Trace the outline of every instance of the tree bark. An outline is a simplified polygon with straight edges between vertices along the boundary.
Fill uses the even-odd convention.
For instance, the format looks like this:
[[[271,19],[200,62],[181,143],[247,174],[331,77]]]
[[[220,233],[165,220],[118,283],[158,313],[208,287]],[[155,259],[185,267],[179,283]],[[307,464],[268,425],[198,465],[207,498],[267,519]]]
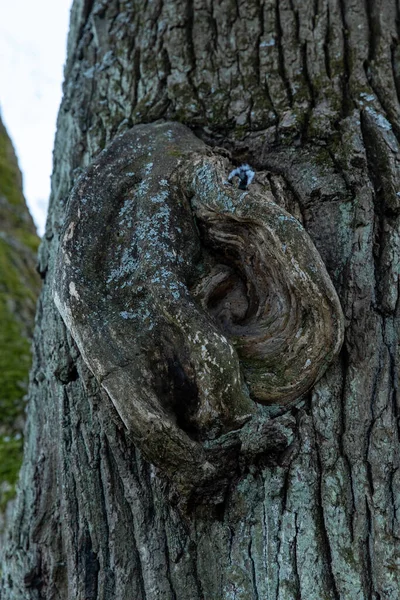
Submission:
[[[400,508],[398,360],[399,312],[399,138],[400,134],[399,75],[399,9],[394,1],[353,0],[212,2],[76,0],[73,4],[63,98],[58,121],[49,216],[39,259],[45,287],[39,300],[24,463],[2,579],[1,599],[85,599],[298,600],[395,599],[400,594]],[[346,324],[342,352],[310,392],[285,408],[275,405],[276,418],[286,418],[292,432],[279,452],[268,451],[236,466],[222,503],[194,503],[188,512],[178,505],[168,478],[144,458],[106,393],[93,376],[53,302],[53,282],[60,277],[58,257],[62,225],[73,183],[104,147],[133,126],[163,119],[182,122],[208,146],[223,148],[234,164],[249,163],[277,202],[301,221],[319,252],[339,296]]]

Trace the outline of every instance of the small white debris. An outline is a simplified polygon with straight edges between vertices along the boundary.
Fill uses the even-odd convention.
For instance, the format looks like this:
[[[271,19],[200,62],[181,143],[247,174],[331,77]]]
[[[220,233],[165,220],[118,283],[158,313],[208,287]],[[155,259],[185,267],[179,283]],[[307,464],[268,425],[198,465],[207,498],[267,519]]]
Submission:
[[[69,287],[69,291],[70,295],[76,299],[76,300],[80,300],[80,298],[79,294],[77,290],[74,282],[70,282]]]

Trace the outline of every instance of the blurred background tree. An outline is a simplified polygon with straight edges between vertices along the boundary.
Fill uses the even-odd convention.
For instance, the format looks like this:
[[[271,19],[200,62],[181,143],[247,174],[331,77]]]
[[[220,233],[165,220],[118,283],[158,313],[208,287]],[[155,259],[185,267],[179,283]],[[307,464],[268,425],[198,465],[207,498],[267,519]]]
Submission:
[[[14,498],[16,484],[23,453],[23,432],[29,371],[31,364],[31,340],[33,331],[36,302],[40,287],[40,279],[35,269],[36,257],[39,240],[23,196],[21,175],[11,141],[0,118],[0,541],[4,535],[5,516],[10,514],[10,500]],[[0,542],[0,548],[5,546]]]

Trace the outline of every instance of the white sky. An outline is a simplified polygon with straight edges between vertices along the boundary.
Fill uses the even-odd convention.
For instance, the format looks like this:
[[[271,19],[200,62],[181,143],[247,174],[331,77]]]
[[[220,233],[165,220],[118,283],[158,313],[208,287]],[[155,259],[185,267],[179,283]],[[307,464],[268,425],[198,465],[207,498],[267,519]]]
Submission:
[[[25,196],[31,213],[37,226],[39,235],[43,235],[50,189],[50,178],[52,167],[52,153],[57,113],[61,99],[61,88],[63,77],[63,67],[66,56],[66,43],[69,20],[69,12],[73,0],[0,0],[0,104],[2,119],[14,144],[23,175]]]

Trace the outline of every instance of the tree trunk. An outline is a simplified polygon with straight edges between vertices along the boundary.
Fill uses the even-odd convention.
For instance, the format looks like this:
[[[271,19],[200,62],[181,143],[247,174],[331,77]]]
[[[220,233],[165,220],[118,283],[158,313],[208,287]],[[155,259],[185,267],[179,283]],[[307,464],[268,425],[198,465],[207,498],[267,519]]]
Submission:
[[[2,579],[2,599],[73,599],[308,600],[393,600],[400,596],[400,500],[398,379],[400,206],[399,6],[392,0],[298,0],[198,1],[74,0],[64,89],[55,147],[51,202],[46,232],[40,251],[40,269],[45,282],[38,309],[24,464]],[[236,464],[222,499],[181,505],[170,474],[144,460],[151,454],[124,425],[112,395],[88,366],[53,302],[53,287],[58,280],[60,234],[70,192],[79,175],[118,134],[124,134],[134,125],[152,123],[160,119],[183,122],[201,140],[234,165],[249,163],[277,202],[301,221],[319,252],[337,292],[346,322],[342,351],[311,390],[285,406],[274,404],[269,418],[285,419],[291,433],[279,451],[266,450]]]

